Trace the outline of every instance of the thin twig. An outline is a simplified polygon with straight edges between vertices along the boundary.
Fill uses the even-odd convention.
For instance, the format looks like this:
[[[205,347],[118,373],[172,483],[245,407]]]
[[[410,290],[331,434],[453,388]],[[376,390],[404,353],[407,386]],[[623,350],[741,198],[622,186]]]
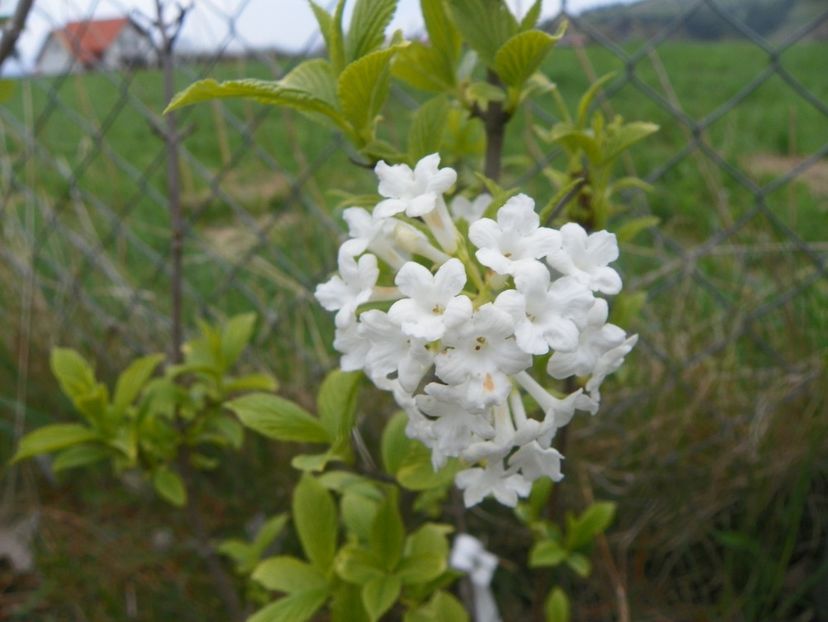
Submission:
[[[4,29],[2,37],[0,37],[0,70],[8,58],[15,52],[17,42],[24,28],[33,4],[33,0],[19,0],[17,6],[8,26]]]

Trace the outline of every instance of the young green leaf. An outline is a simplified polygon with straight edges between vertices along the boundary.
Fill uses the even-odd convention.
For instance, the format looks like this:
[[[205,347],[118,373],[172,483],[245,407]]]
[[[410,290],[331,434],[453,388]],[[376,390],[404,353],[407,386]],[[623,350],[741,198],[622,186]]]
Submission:
[[[187,494],[181,477],[174,471],[166,466],[161,466],[154,471],[153,478],[153,484],[155,489],[161,497],[176,507],[183,507],[187,501]]]
[[[450,109],[449,100],[444,96],[437,96],[420,106],[413,115],[408,137],[408,161],[413,165],[423,157],[432,153],[439,152],[443,139]]]
[[[345,40],[346,62],[352,62],[381,47],[385,39],[385,31],[392,19],[397,5],[397,0],[357,0],[352,14],[348,33]]]
[[[386,570],[390,571],[395,568],[401,557],[405,539],[405,531],[397,505],[397,498],[396,489],[391,489],[377,510],[371,532],[370,546],[377,558],[381,560]]]
[[[57,454],[51,466],[54,473],[59,473],[63,471],[89,465],[103,460],[113,455],[106,447],[99,445],[76,445],[63,450]]]
[[[355,536],[362,542],[368,542],[371,538],[379,504],[377,500],[368,498],[363,495],[353,491],[346,491],[341,498],[341,509],[342,519],[349,533]]]
[[[335,370],[327,375],[320,388],[317,400],[317,406],[320,423],[326,428],[329,438],[336,441],[350,438],[355,418],[357,397],[362,377],[360,372],[344,372],[340,370]]]
[[[431,455],[427,448],[419,443],[412,443],[407,453],[402,461],[396,474],[397,479],[401,486],[409,490],[420,491],[446,485],[453,481],[454,476],[461,467],[459,463],[453,459],[440,469],[435,471],[431,461]]]
[[[371,551],[355,544],[350,544],[343,547],[339,552],[336,559],[336,573],[344,580],[351,583],[363,585],[386,574],[382,568],[382,561]]]
[[[221,329],[221,349],[224,371],[228,370],[236,363],[242,352],[248,345],[252,338],[255,325],[256,317],[255,313],[247,313],[235,316],[228,321]]]
[[[305,622],[311,618],[327,599],[329,594],[327,587],[321,589],[309,590],[289,595],[270,604],[249,617],[245,622]]]
[[[542,0],[535,0],[535,1],[521,20],[519,26],[519,31],[526,31],[535,27],[539,19],[542,7]]]
[[[12,463],[37,455],[46,454],[72,446],[100,439],[98,433],[90,428],[79,424],[55,424],[42,427],[22,437],[17,450],[12,459]]]
[[[234,412],[244,425],[263,435],[276,440],[317,443],[325,443],[331,440],[325,427],[313,416],[293,402],[271,394],[255,393],[235,399],[226,404],[227,408]]]
[[[252,391],[276,391],[278,388],[278,382],[272,375],[265,373],[255,373],[247,375],[227,378],[223,386],[225,395],[231,395],[236,393]]]
[[[539,67],[549,51],[559,39],[540,30],[528,30],[517,34],[512,37],[497,51],[494,61],[494,69],[505,84],[519,89]]]
[[[462,40],[457,29],[447,13],[444,0],[420,0],[421,10],[431,46],[441,57],[451,71],[458,62],[460,56]]]
[[[655,216],[645,216],[625,221],[616,231],[616,236],[619,242],[630,242],[640,233],[658,225],[661,220]]]
[[[400,593],[401,585],[399,578],[393,575],[386,575],[376,578],[365,584],[362,589],[362,599],[366,610],[372,622],[378,620],[387,611],[388,611],[397,599]]]
[[[311,476],[303,475],[299,483],[294,490],[292,503],[293,523],[297,531],[304,551],[311,563],[324,574],[328,572],[332,563],[336,549],[337,531],[337,516],[334,501],[326,489]]]
[[[394,77],[417,89],[428,92],[439,93],[453,90],[456,82],[453,66],[447,62],[439,50],[415,41],[399,51],[392,65],[391,73]]]
[[[598,502],[592,504],[583,512],[579,518],[569,524],[567,531],[567,547],[571,550],[576,550],[592,542],[595,537],[606,530],[614,518],[616,505],[611,502]]]
[[[546,622],[569,622],[570,618],[570,610],[569,601],[565,593],[560,587],[555,587],[549,594],[544,604],[545,618]]]
[[[476,51],[487,66],[492,66],[498,49],[511,37],[518,31],[518,23],[503,0],[446,0],[455,25],[469,45]]]
[[[154,354],[137,359],[130,364],[125,371],[120,374],[116,384],[113,400],[113,406],[117,412],[124,412],[127,407],[133,403],[143,389],[157,367],[166,357],[162,354]]]
[[[448,543],[445,535],[450,528],[433,524],[426,524],[408,538],[406,549],[402,560],[397,568],[396,573],[404,584],[428,583],[441,575],[446,569],[448,554]]]
[[[581,577],[584,578],[590,575],[591,569],[591,562],[586,556],[580,553],[572,553],[566,560],[567,565]]]
[[[657,124],[645,122],[632,122],[623,125],[614,132],[608,140],[605,146],[604,161],[610,162],[635,143],[658,131],[659,127]]]
[[[352,126],[355,134],[363,144],[368,143],[373,137],[373,127],[374,121],[387,97],[389,89],[389,63],[399,47],[395,46],[372,52],[349,64],[341,73],[337,82],[337,94],[343,115]]]
[[[381,438],[381,455],[384,468],[390,475],[396,475],[405,457],[408,453],[411,441],[407,436],[405,432],[408,420],[407,416],[402,412],[397,412],[385,426]]]
[[[428,603],[414,610],[409,611],[405,614],[403,622],[469,622],[469,617],[462,604],[452,595],[444,591],[436,591]]]
[[[310,5],[319,25],[328,51],[328,55],[334,70],[337,76],[345,66],[345,59],[344,42],[342,28],[342,22],[345,0],[339,0],[336,7],[333,15],[329,14],[314,1],[310,0]]]
[[[529,564],[530,568],[545,567],[553,567],[558,565],[564,561],[569,554],[567,550],[562,547],[560,543],[554,540],[543,540],[535,544],[530,551]]]
[[[343,582],[338,585],[333,594],[332,601],[330,607],[331,622],[370,622],[362,601],[359,586]]]
[[[74,401],[78,398],[86,395],[94,390],[97,383],[94,372],[90,364],[75,350],[63,348],[53,348],[50,357],[50,365],[53,373],[59,383],[64,394]]]
[[[577,108],[577,127],[582,129],[586,127],[587,119],[587,115],[592,102],[602,87],[610,80],[615,77],[615,73],[608,73],[597,80],[593,83],[582,97]]]
[[[257,566],[252,575],[252,579],[268,589],[292,594],[309,590],[316,590],[325,589],[327,585],[327,579],[318,569],[307,563],[293,557],[285,556],[280,556],[264,560]]]

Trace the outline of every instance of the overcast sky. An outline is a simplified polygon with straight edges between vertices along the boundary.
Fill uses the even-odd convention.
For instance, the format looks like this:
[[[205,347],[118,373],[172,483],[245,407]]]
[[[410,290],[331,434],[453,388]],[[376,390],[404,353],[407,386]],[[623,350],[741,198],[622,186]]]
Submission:
[[[209,50],[218,48],[228,36],[231,27],[229,17],[236,16],[234,40],[231,49],[250,47],[276,47],[283,50],[298,51],[306,49],[313,40],[317,27],[307,0],[188,0],[193,2],[194,8],[190,13],[181,36],[181,47]],[[83,19],[117,17],[137,10],[151,15],[155,0],[35,0],[33,12],[19,45],[25,66],[30,65],[49,31],[68,21]],[[391,29],[402,28],[408,35],[422,29],[418,0],[400,0]],[[586,8],[615,3],[620,0],[569,0],[567,4],[569,11],[577,12]],[[543,0],[543,15],[548,16],[556,14],[560,8],[561,0]],[[531,4],[530,0],[508,0],[509,4],[522,13]],[[17,0],[0,0],[0,15],[15,5]],[[334,0],[317,0],[324,6],[334,4]],[[353,0],[347,4],[353,6]]]

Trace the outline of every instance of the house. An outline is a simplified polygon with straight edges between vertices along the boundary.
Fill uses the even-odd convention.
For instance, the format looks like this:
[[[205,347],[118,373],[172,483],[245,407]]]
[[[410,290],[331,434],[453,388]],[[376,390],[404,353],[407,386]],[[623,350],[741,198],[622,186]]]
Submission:
[[[155,64],[157,55],[147,35],[130,18],[116,18],[70,22],[50,32],[43,44],[35,60],[36,72],[42,74],[54,74],[92,70],[114,70],[137,66],[145,66]]]

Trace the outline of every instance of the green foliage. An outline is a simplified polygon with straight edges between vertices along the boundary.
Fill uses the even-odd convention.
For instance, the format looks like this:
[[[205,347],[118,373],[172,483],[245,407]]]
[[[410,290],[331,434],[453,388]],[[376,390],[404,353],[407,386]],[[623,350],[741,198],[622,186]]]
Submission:
[[[544,609],[546,622],[569,622],[570,618],[570,607],[568,598],[565,593],[560,587],[555,587],[549,594],[545,602]]]
[[[152,481],[155,488],[159,495],[173,505],[179,507],[186,505],[187,495],[185,487],[180,475],[167,466],[161,466],[155,470]]]
[[[317,443],[322,443],[329,440],[328,432],[320,421],[292,401],[271,394],[255,393],[238,398],[228,403],[227,407],[237,414],[242,424],[263,435],[276,440]]]
[[[228,557],[234,562],[237,572],[242,575],[251,574],[261,561],[261,557],[283,530],[287,522],[287,514],[280,514],[266,521],[261,527],[252,542],[248,542],[238,539],[228,539],[221,542],[217,548],[218,552]]]

